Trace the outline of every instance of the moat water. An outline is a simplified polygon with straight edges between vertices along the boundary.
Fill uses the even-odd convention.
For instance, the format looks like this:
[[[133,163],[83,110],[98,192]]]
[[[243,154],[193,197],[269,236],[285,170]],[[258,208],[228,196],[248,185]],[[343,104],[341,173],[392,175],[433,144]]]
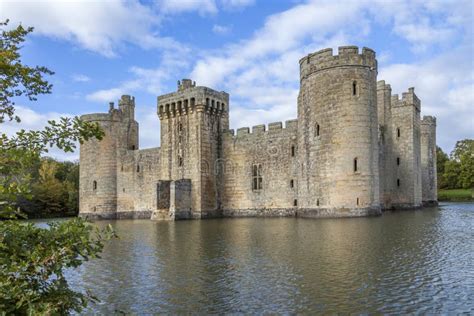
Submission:
[[[101,221],[94,224],[101,226],[111,223],[121,237],[107,244],[101,259],[91,261],[68,275],[73,288],[91,290],[102,302],[91,305],[83,314],[110,314],[123,312],[128,314],[185,313],[201,314],[222,313],[344,313],[443,314],[474,313],[474,203],[454,203],[417,211],[386,212],[382,217],[345,219],[258,218],[168,222],[153,222],[146,220]]]

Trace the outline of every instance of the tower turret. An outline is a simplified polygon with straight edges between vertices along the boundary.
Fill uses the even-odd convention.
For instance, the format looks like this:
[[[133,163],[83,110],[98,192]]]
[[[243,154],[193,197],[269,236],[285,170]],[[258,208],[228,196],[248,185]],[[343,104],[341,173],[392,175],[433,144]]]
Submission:
[[[100,141],[94,138],[83,143],[80,147],[80,168],[79,211],[81,215],[86,216],[95,217],[114,218],[117,210],[117,167],[118,160],[125,151],[138,149],[138,124],[134,119],[134,98],[129,96],[122,96],[119,102],[119,108],[115,110],[113,102],[109,103],[109,109],[108,113],[101,113],[89,114],[81,116],[82,120],[90,122],[97,122],[105,133],[104,138]]]
[[[422,206],[422,186],[420,145],[420,116],[421,104],[420,100],[416,95],[413,88],[409,88],[408,91],[403,93],[401,98],[397,95],[392,95],[391,100],[392,132],[392,141],[393,145],[392,152],[393,156],[392,161],[393,171],[392,188],[392,207],[399,208],[414,208]]]
[[[163,95],[158,97],[158,115],[160,119],[161,131],[162,174],[165,180],[191,179],[192,213],[188,215],[197,218],[204,217],[216,212],[220,209],[220,193],[219,184],[222,174],[217,173],[216,166],[222,156],[222,132],[229,128],[229,95],[224,92],[219,92],[203,86],[198,86],[189,79],[178,80],[178,88],[176,92]]]
[[[364,47],[361,54],[356,46],[339,47],[338,55],[333,55],[332,49],[325,49],[309,55],[300,60],[300,90],[298,98],[298,154],[301,167],[301,177],[298,189],[298,212],[302,214],[316,213],[320,215],[341,216],[356,216],[380,213],[378,158],[378,133],[376,89],[377,65],[374,51]]]
[[[422,203],[425,205],[437,205],[437,174],[436,131],[436,118],[432,116],[424,116],[421,122],[421,161],[422,183]]]

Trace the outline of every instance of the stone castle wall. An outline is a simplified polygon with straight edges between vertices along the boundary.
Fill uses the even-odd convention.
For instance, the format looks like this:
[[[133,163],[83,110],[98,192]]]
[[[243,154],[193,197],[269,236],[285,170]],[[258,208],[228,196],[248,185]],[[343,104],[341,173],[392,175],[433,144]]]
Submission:
[[[83,115],[83,119],[100,123],[106,133],[103,141],[91,140],[81,145],[80,162],[80,215],[95,218],[150,218],[162,220],[224,216],[282,216],[339,217],[373,215],[380,214],[382,209],[419,207],[423,204],[436,204],[436,119],[431,117],[420,118],[421,103],[411,87],[401,98],[391,95],[391,87],[383,81],[377,82],[377,62],[372,49],[347,46],[338,48],[338,54],[327,48],[300,59],[300,92],[298,98],[298,118],[290,121],[240,128],[235,132],[229,129],[229,94],[197,85],[189,79],[179,80],[177,91],[157,97],[157,113],[160,119],[161,148],[139,149],[138,137],[139,127],[134,118],[135,102],[134,97],[122,96],[117,110],[112,103],[108,113]]]
[[[254,126],[251,131],[248,127],[238,129],[236,135],[232,130],[224,134],[223,149],[224,158],[220,162],[220,169],[225,179],[222,189],[222,202],[224,214],[241,214],[246,212],[263,213],[270,209],[278,213],[297,208],[298,202],[298,157],[297,138],[298,124],[297,120],[286,121],[284,128],[281,122],[268,124],[268,130],[265,125]]]

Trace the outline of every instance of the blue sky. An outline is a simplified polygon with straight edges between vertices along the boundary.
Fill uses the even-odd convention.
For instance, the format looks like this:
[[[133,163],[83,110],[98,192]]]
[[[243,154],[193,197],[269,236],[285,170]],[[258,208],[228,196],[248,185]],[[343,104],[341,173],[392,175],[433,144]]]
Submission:
[[[122,93],[136,96],[141,148],[159,146],[159,121],[156,115],[156,95],[176,90],[177,79],[190,78],[203,85],[228,92],[231,98],[231,127],[235,128],[296,118],[296,100],[299,84],[298,60],[305,55],[323,48],[347,45],[368,46],[376,51],[379,64],[378,79],[391,84],[393,93],[401,93],[413,86],[422,103],[422,115],[435,115],[438,119],[438,144],[446,151],[450,152],[457,140],[474,136],[473,1],[420,1],[416,0],[354,1],[181,0],[129,1],[15,1],[0,0],[0,19],[9,18],[11,27],[20,23],[36,28],[22,49],[23,62],[32,65],[44,65],[56,72],[50,79],[54,85],[53,94],[41,97],[34,104],[20,98],[18,112],[23,120],[21,124],[10,123],[0,126],[9,134],[21,128],[39,130],[47,119],[108,110],[108,101],[116,101]],[[76,159],[79,154],[66,155],[53,150],[52,155],[62,159]]]

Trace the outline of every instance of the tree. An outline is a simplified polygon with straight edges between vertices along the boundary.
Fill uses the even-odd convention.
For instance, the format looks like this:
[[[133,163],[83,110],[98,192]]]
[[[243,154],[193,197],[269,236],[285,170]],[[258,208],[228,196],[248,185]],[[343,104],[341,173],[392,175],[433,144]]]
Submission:
[[[95,229],[80,218],[60,223],[51,223],[47,229],[31,224],[15,220],[22,215],[18,210],[20,198],[31,198],[32,175],[42,153],[47,152],[49,147],[55,146],[67,152],[73,151],[76,147],[76,143],[92,138],[102,139],[103,132],[98,125],[82,121],[76,118],[61,118],[58,122],[50,120],[43,131],[26,131],[22,130],[12,137],[0,132],[0,220],[0,287],[0,312],[8,314],[63,314],[73,310],[79,312],[94,297],[88,294],[74,291],[70,288],[63,274],[64,269],[78,266],[91,258],[97,258],[102,249],[104,240],[115,236],[110,227],[102,231]],[[21,25],[11,30],[4,30],[9,20],[0,24],[0,124],[7,120],[21,121],[15,114],[14,98],[24,96],[33,101],[39,95],[51,92],[52,85],[43,77],[54,73],[45,67],[29,67],[22,64],[20,57],[20,45],[33,28],[23,28]],[[44,170],[43,177],[48,178],[50,170]]]
[[[454,160],[450,160],[445,163],[445,171],[443,175],[443,182],[446,188],[449,189],[453,189],[460,188],[459,176],[461,168],[461,167],[460,163]]]
[[[52,85],[43,79],[43,75],[51,75],[55,73],[45,67],[35,66],[37,67],[30,67],[26,66],[21,63],[19,49],[27,34],[33,31],[33,27],[24,28],[20,25],[16,28],[9,31],[3,30],[3,27],[8,25],[9,20],[4,22],[0,22],[2,29],[0,40],[0,123],[4,122],[5,118],[14,119],[20,122],[20,118],[14,114],[15,112],[13,97],[25,95],[32,101],[36,100],[36,96],[40,94],[51,93]]]
[[[467,189],[474,188],[474,139],[465,139],[457,142],[454,149],[452,153],[451,152],[452,159],[459,163],[459,168],[458,185],[460,188]]]
[[[451,153],[451,159],[453,159],[459,162],[461,161],[462,156],[467,155],[474,155],[474,140],[472,139],[465,139],[456,142],[454,150]]]
[[[474,189],[474,140],[470,139],[465,139],[456,142],[455,148],[453,150],[450,155],[450,159],[444,163],[443,168],[444,166],[442,177],[442,184],[441,188],[445,187],[451,189],[457,189],[461,188],[466,189]]]
[[[449,158],[447,154],[438,146],[436,146],[437,158],[437,179],[438,187],[442,189],[447,187],[447,185],[444,178],[445,166],[446,162],[448,162]]]

